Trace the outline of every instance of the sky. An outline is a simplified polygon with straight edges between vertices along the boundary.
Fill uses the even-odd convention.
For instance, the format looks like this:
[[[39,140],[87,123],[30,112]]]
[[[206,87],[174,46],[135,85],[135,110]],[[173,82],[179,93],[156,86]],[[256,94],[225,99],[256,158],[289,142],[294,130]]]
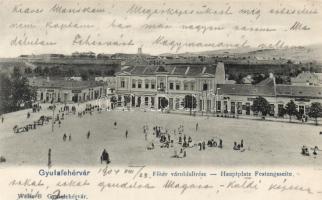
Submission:
[[[70,54],[74,52],[92,51],[96,53],[136,53],[138,48],[142,47],[144,53],[152,54],[194,52],[227,48],[220,45],[210,47],[204,44],[238,44],[245,43],[254,48],[263,43],[266,45],[275,44],[279,41],[288,46],[300,46],[322,44],[322,18],[321,1],[306,1],[302,0],[290,1],[263,0],[259,1],[243,1],[239,0],[229,1],[223,1],[217,0],[209,2],[203,1],[119,1],[93,1],[89,3],[85,1],[66,1],[62,0],[54,1],[37,0],[29,1],[16,1],[0,0],[0,57],[14,57],[23,54],[32,54],[55,53]],[[84,39],[90,36],[92,41],[112,41],[127,42],[132,41],[133,45],[128,46],[104,45],[100,46],[72,44],[77,36]],[[59,13],[49,11],[55,5],[68,9],[81,8],[104,9],[104,13]],[[143,9],[160,12],[172,9],[192,11],[193,14],[172,15],[162,14],[142,14]],[[18,40],[37,41],[55,42],[55,45],[33,45],[17,44]],[[269,14],[271,9],[280,10],[284,8],[299,11],[301,14]],[[52,24],[63,25],[76,24],[89,26],[89,28],[53,28]],[[208,9],[212,11],[230,10],[227,15],[217,14],[195,14],[199,11],[204,11]],[[173,41],[172,45],[162,45],[152,43],[159,37],[165,38],[168,44]],[[126,12],[133,6],[137,8],[141,7],[141,13]],[[194,43],[199,45],[178,47],[177,43]],[[273,29],[275,31],[250,31],[251,28]],[[235,31],[236,26],[245,27],[247,31]],[[113,21],[117,24],[122,24],[122,28],[110,26]],[[159,28],[146,29],[141,28],[148,25],[152,25]],[[297,24],[297,30],[289,31],[293,24]],[[191,30],[183,29],[182,26],[190,26]],[[302,14],[309,11],[315,14]]]

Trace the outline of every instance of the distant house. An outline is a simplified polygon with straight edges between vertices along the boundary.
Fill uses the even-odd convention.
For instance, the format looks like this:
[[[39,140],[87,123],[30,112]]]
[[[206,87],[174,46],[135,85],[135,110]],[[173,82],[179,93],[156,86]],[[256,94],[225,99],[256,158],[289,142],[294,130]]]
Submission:
[[[318,86],[322,85],[322,73],[317,73],[305,72],[301,72],[297,77],[293,78],[291,78],[291,83],[292,85],[307,86],[311,85],[312,86]]]
[[[95,81],[99,82],[103,82],[106,86],[107,87],[111,89],[115,89],[116,85],[116,77],[112,76],[101,76],[99,77],[95,77]]]
[[[29,79],[29,85],[37,89],[37,101],[49,103],[54,102],[66,103],[77,102],[84,102],[98,99],[107,95],[107,90],[104,84],[99,82],[89,81],[62,80],[54,80],[39,78],[34,77],[34,78]]]
[[[247,75],[246,77],[242,78],[241,82],[243,83],[241,84],[252,84],[253,80],[251,76],[252,75]]]
[[[82,77],[76,77],[72,76],[74,77],[67,77],[66,80],[71,80],[78,81],[82,81]]]

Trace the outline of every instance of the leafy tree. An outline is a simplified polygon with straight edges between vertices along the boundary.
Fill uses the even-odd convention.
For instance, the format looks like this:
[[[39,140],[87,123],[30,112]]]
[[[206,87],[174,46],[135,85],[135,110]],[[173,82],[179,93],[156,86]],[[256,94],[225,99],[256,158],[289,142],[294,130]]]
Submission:
[[[49,76],[50,72],[49,68],[47,66],[43,69],[42,73],[43,72],[42,74],[45,76]]]
[[[195,108],[196,108],[196,102],[197,104],[196,99],[193,95],[186,95],[184,99],[184,108],[190,108],[190,116],[192,113],[192,109]]]
[[[308,112],[309,117],[315,118],[315,124],[318,125],[318,120],[316,120],[320,117],[322,117],[322,107],[321,103],[317,102],[313,102],[310,107],[310,109],[309,114]]]
[[[95,71],[92,69],[88,69],[88,74],[91,76],[95,75]]]
[[[36,96],[36,92],[35,89],[31,88],[28,83],[28,79],[27,78],[22,76],[20,71],[19,69],[15,67],[11,76],[11,77],[5,75],[1,75],[0,78],[0,112],[3,113],[15,111],[21,108],[21,105],[24,105],[24,107],[29,107]]]
[[[269,76],[265,74],[257,74],[252,77],[253,79],[252,84],[256,84],[264,80]]]
[[[260,112],[263,117],[267,115],[270,112],[271,108],[269,102],[264,98],[260,96],[256,98],[253,101],[253,111],[258,112]]]
[[[108,74],[106,75],[113,76],[115,74],[115,70],[113,69],[109,70],[108,69]]]
[[[24,71],[26,75],[27,74],[31,74],[32,73],[32,69],[30,67],[26,67]]]
[[[7,75],[3,74],[0,74],[0,113],[5,113],[10,112],[11,106],[12,105],[11,100],[11,87],[12,83],[10,79]]]
[[[67,76],[72,77],[76,75],[75,70],[71,68],[69,68],[67,72]]]
[[[160,100],[160,104],[161,108],[166,108],[168,105],[168,100],[164,97],[163,96]]]
[[[126,95],[125,97],[124,95],[124,102],[126,106],[129,102],[130,104],[131,99],[130,95]]]
[[[280,117],[284,117],[284,116],[286,113],[286,109],[284,107],[282,108],[278,111],[278,116]]]
[[[291,122],[292,116],[297,116],[298,114],[298,112],[296,108],[296,105],[292,99],[291,101],[287,103],[285,109],[285,113],[289,115],[290,122]]]
[[[243,73],[239,73],[241,74],[237,74],[239,75],[237,76],[235,81],[236,81],[237,84],[242,84],[243,83],[242,79],[243,81],[243,78],[247,76],[247,75]]]
[[[111,96],[110,100],[112,104],[112,108],[114,108],[114,106],[117,102],[117,97],[115,96]]]
[[[49,75],[52,76],[58,76],[62,74],[63,73],[59,67],[58,66],[54,66],[54,67],[49,68]]]
[[[80,75],[83,81],[89,80],[89,73],[85,71],[82,71]]]
[[[43,71],[42,67],[38,66],[32,71],[36,74],[39,75],[43,75]]]
[[[28,79],[25,77],[23,77],[18,69],[14,69],[14,71],[12,77],[12,82],[11,87],[12,85],[11,91],[12,99],[11,104],[12,102],[12,109],[14,110],[18,110],[23,103],[26,107],[26,104],[31,104],[31,101],[35,99],[35,94],[33,90],[31,88],[28,83]]]

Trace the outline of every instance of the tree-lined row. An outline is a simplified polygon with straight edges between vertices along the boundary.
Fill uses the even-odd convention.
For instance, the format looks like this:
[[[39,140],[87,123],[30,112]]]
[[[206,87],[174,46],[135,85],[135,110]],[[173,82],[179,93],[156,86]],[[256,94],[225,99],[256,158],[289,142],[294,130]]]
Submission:
[[[292,121],[292,117],[297,117],[300,121],[303,117],[299,111],[298,112],[297,106],[293,100],[290,100],[286,105],[285,107],[279,109],[278,114],[279,117],[283,117],[286,115],[288,115],[290,122]],[[255,99],[254,99],[252,108],[254,112],[256,112],[260,113],[263,117],[267,116],[272,110],[272,109],[268,101],[264,98],[260,96]],[[306,113],[310,118],[314,118],[315,120],[316,126],[318,123],[318,118],[322,117],[322,107],[321,103],[317,102],[312,102]]]

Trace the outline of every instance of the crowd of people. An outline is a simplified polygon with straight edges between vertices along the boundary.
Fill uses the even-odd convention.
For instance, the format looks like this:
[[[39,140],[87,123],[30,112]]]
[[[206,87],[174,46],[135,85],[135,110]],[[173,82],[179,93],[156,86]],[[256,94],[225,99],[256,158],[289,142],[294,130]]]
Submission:
[[[191,136],[186,134],[184,130],[184,126],[179,124],[179,127],[175,129],[171,130],[165,127],[158,126],[154,126],[150,134],[152,137],[148,143],[146,150],[153,150],[157,147],[169,149],[169,148],[173,148],[174,155],[173,153],[172,158],[182,158],[187,157],[187,152],[188,148],[192,149],[197,148],[201,151],[205,150],[207,148],[217,147],[221,149],[223,148],[223,140],[220,138],[212,138],[208,140],[194,141]],[[143,125],[143,131],[146,141],[149,132],[148,125]],[[196,123],[196,133],[198,130],[200,124]],[[243,144],[243,139],[242,142]]]

